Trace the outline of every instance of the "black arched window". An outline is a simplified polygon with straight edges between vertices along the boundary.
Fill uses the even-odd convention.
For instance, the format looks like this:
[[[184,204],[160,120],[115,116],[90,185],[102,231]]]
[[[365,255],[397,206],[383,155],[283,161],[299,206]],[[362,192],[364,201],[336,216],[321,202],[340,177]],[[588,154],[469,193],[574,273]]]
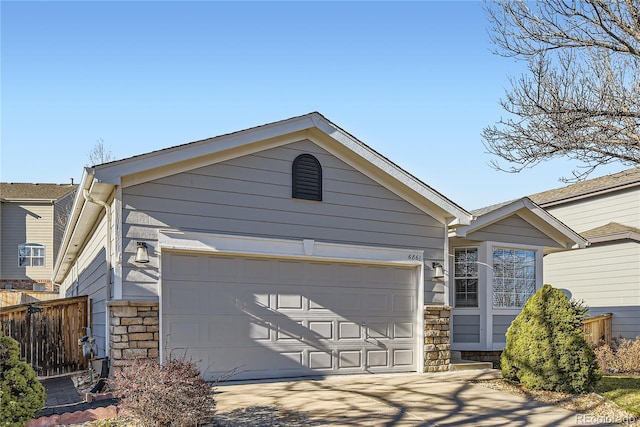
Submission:
[[[322,201],[322,169],[318,160],[313,156],[309,154],[301,154],[293,161],[292,170],[292,197],[301,199]]]

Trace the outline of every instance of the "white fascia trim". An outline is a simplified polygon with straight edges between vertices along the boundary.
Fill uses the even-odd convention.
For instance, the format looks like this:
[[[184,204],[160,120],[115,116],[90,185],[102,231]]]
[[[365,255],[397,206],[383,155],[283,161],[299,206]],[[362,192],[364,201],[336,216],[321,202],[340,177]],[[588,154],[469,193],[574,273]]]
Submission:
[[[558,242],[566,246],[567,249],[585,248],[589,243],[577,233],[564,224],[544,209],[537,205],[528,198],[522,198],[500,208],[479,217],[472,222],[472,224],[454,229],[449,232],[449,237],[454,237],[465,238],[470,234],[514,214],[523,209],[531,215],[530,220],[534,215],[546,225],[561,235],[570,242],[569,246],[553,237],[549,231],[536,226],[539,230]],[[519,215],[526,220],[527,215]]]
[[[354,138],[333,124],[324,120],[319,120],[314,123],[315,127],[344,146],[357,155],[414,191],[444,211],[450,214],[448,218],[448,225],[469,224],[472,218],[472,215],[445,198],[444,196],[420,181],[407,172],[391,162],[375,151]],[[330,148],[323,145],[321,146],[336,155]],[[355,167],[361,171],[356,165],[350,165]]]
[[[187,165],[181,165],[189,169],[196,167],[190,164],[197,158],[205,157],[262,141],[267,141],[307,129],[313,125],[309,115],[284,120],[228,134],[176,146],[152,152],[96,167],[96,176],[100,181],[119,184],[122,177],[169,165],[187,162]],[[123,182],[125,186],[135,184]],[[210,160],[204,162],[210,164]],[[276,146],[283,143],[279,142]],[[237,157],[237,154],[231,157]]]
[[[423,266],[423,255],[425,251],[393,248],[387,248],[315,241],[311,239],[294,240],[208,233],[187,231],[165,230],[158,230],[158,243],[161,250],[185,251],[207,253],[216,253],[228,255],[247,255],[284,258],[297,258],[321,261],[336,261],[381,264],[401,264],[409,266]]]

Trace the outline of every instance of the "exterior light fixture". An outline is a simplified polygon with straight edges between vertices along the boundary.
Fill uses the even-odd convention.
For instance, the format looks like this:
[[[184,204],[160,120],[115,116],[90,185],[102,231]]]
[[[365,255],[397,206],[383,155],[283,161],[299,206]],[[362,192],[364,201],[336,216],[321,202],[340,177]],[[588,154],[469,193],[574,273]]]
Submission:
[[[433,278],[436,279],[440,279],[444,278],[444,270],[442,264],[438,262],[433,262],[432,265],[434,272]]]
[[[147,246],[148,245],[144,242],[137,242],[137,248],[136,252],[135,261],[137,263],[148,263],[149,261]]]

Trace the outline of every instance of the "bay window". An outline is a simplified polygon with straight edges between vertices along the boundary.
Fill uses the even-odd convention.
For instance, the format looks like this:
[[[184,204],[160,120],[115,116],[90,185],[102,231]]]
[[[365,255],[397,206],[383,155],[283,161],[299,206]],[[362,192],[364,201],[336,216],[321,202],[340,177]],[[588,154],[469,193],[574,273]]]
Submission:
[[[523,307],[528,298],[536,292],[536,251],[529,250],[494,247],[493,252],[493,308],[519,308]]]

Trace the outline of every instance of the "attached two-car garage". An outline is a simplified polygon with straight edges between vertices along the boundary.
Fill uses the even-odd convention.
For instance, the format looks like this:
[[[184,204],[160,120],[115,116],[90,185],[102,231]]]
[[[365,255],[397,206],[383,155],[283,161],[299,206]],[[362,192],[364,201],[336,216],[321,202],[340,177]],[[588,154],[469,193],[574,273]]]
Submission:
[[[235,370],[234,379],[272,378],[311,375],[397,372],[408,372],[420,369],[421,327],[419,316],[422,301],[419,297],[421,274],[421,262],[361,262],[303,258],[170,251],[162,252],[161,309],[161,350],[165,356],[186,354],[199,364],[206,378],[213,379]]]

